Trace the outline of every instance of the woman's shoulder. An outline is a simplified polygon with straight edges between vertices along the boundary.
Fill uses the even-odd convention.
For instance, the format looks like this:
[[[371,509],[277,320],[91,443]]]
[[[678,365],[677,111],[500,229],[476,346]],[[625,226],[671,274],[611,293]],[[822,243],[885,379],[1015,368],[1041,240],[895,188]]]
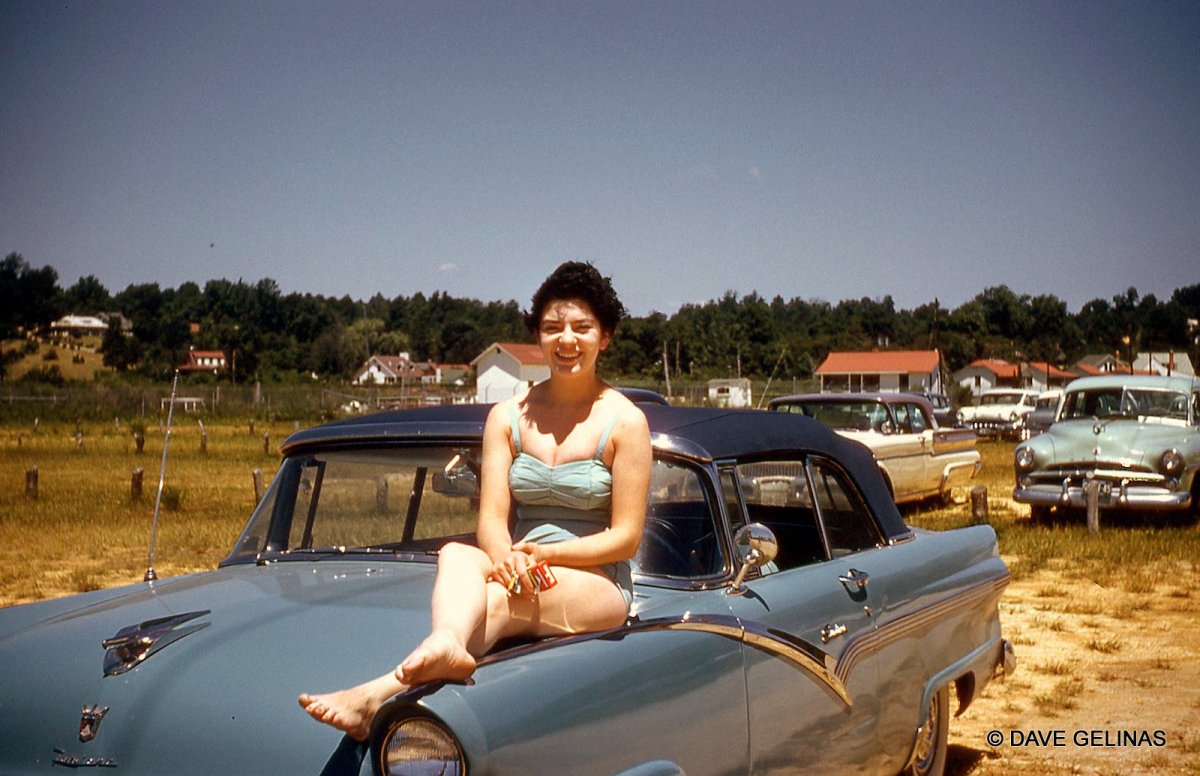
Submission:
[[[609,388],[604,395],[604,400],[614,419],[615,430],[627,429],[638,433],[643,429],[648,430],[647,420],[641,409],[631,400],[615,388]]]

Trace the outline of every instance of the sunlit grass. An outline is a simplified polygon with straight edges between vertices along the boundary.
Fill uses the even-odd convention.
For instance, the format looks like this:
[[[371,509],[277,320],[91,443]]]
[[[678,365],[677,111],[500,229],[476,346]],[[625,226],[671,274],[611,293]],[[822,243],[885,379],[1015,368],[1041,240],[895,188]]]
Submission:
[[[137,454],[129,423],[82,424],[83,445],[77,445],[76,423],[0,427],[0,603],[11,603],[140,581],[148,565],[152,519],[159,481],[163,434],[157,422],[147,425],[144,452]],[[260,421],[252,435],[247,424],[207,425],[207,453],[200,453],[200,428],[193,418],[177,416],[171,435],[154,565],[160,577],[212,568],[228,553],[255,504],[253,471],[260,468],[264,485],[269,483],[279,465],[278,445],[293,429],[292,424],[265,427]],[[26,471],[37,466],[37,499],[25,496]],[[141,499],[131,498],[131,476],[137,467],[144,471]],[[269,451],[264,452],[263,433],[269,434]]]

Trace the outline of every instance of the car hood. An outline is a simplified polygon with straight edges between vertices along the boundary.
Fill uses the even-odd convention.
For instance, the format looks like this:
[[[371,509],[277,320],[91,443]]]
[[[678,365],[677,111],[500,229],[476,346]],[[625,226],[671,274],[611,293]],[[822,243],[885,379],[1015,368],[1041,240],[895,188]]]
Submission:
[[[1037,438],[1050,447],[1056,464],[1099,461],[1117,463],[1126,466],[1143,466],[1156,470],[1159,459],[1163,452],[1181,444],[1184,430],[1178,425],[1123,419],[1099,421],[1081,419],[1056,422],[1047,433]]]
[[[427,632],[434,564],[340,560],[234,567],[130,588],[114,597],[66,611],[62,600],[44,605],[48,619],[35,618],[39,603],[0,612],[0,661],[0,772],[41,772],[58,756],[107,765],[110,759],[121,773],[205,773],[245,771],[308,771],[330,759],[344,742],[340,733],[307,720],[295,699],[301,691],[324,691],[356,684],[391,669]],[[124,672],[105,676],[106,648],[100,643],[151,622],[166,630],[148,656]],[[81,741],[82,709],[108,707],[92,741]],[[21,622],[10,631],[5,620]]]

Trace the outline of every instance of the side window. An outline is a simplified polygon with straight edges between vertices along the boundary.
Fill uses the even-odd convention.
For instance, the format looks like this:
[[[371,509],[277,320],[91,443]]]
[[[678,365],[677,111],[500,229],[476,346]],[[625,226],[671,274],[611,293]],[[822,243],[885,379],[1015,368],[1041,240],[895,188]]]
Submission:
[[[857,491],[840,470],[827,461],[815,460],[811,463],[816,500],[831,556],[835,558],[880,545],[882,540],[871,515]]]
[[[737,474],[744,500],[748,520],[764,524],[774,532],[778,541],[778,553],[774,562],[780,571],[823,560],[828,557],[818,527],[803,460],[797,458],[746,463],[737,465]]]
[[[928,426],[925,416],[920,406],[915,405],[907,405],[909,412],[909,418],[912,432],[919,434],[926,430]]]
[[[1191,402],[1192,407],[1191,410],[1192,415],[1191,422],[1196,425],[1200,425],[1200,392],[1192,393]]]
[[[912,433],[913,431],[909,414],[909,405],[897,404],[892,406],[895,414],[897,426],[897,433]]]
[[[710,576],[720,573],[724,567],[716,526],[715,513],[699,471],[690,467],[657,459],[653,466],[649,500],[642,542],[634,559],[636,569],[644,575],[675,578],[693,578]]]

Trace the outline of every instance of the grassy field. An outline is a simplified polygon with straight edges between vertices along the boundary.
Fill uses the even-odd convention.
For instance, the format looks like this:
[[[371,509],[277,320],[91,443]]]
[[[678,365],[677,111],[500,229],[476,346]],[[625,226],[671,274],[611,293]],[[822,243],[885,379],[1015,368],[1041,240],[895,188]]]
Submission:
[[[47,424],[0,427],[0,606],[140,581],[146,570],[164,436],[157,424],[144,429],[144,450],[138,454],[131,426],[112,424]],[[206,452],[201,451],[202,428],[194,418],[177,416],[169,443],[169,455],[154,566],[160,577],[212,568],[228,553],[255,504],[254,469],[260,469],[263,483],[268,485],[279,465],[278,445],[295,427],[293,423],[267,426],[259,422],[251,433],[249,421],[206,426]],[[132,472],[143,468],[143,496],[135,502],[131,497]],[[37,466],[37,499],[26,496],[26,475]],[[269,435],[265,452],[263,434]]]

